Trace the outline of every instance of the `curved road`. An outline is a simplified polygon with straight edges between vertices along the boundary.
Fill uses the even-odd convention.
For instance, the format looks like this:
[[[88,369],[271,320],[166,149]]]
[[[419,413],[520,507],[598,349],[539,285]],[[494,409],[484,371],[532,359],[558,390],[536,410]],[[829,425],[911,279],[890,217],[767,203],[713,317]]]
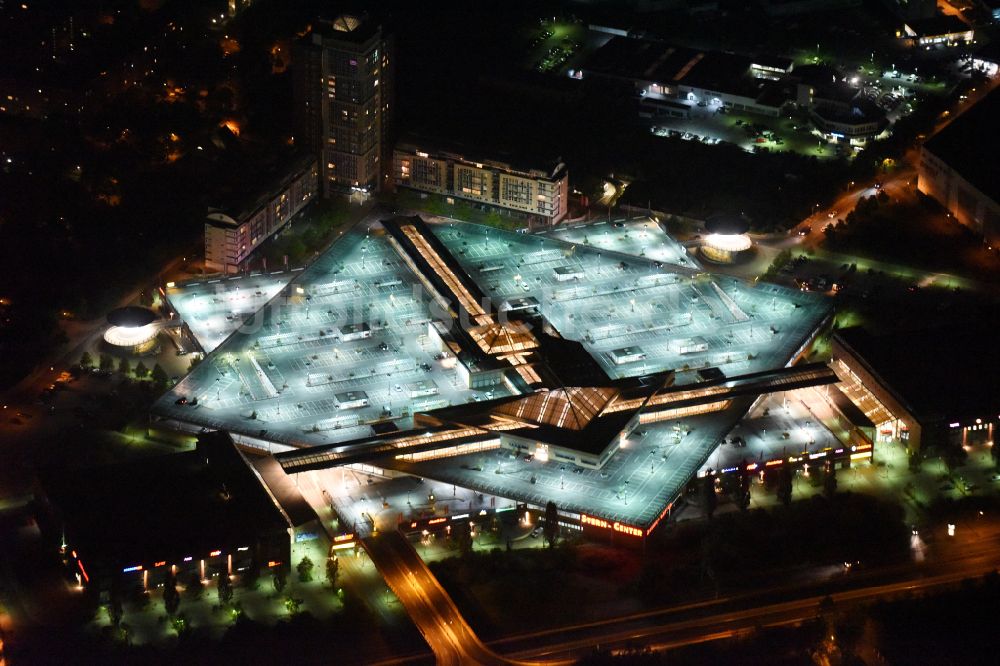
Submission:
[[[516,661],[501,657],[485,646],[475,634],[461,615],[454,603],[403,535],[393,529],[363,540],[363,544],[371,559],[399,599],[433,651],[437,664],[442,665],[558,663],[551,661],[538,662]],[[572,663],[571,659],[561,663]]]

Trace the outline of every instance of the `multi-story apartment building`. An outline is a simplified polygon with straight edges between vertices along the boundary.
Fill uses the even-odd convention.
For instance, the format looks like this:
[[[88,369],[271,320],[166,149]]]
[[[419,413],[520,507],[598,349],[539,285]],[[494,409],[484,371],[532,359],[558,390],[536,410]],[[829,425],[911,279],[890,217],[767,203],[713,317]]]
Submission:
[[[292,219],[319,191],[319,169],[316,159],[310,154],[296,160],[272,182],[270,187],[258,194],[255,198],[226,207],[210,208],[205,222],[205,264],[208,269],[232,273],[238,272],[245,262],[262,243]]]
[[[443,150],[424,150],[410,143],[401,143],[396,146],[393,156],[393,180],[395,185],[425,192],[466,199],[516,212],[534,227],[554,224],[564,218],[568,209],[568,172],[564,164],[557,160],[550,168],[518,167],[500,161],[471,159],[457,153]]]
[[[296,141],[314,151],[319,159],[323,196],[348,192],[372,193],[379,190],[388,176],[391,117],[394,108],[392,39],[382,32],[381,26],[365,18],[345,15],[332,20],[319,21],[296,43],[293,60],[296,107],[295,113]]]

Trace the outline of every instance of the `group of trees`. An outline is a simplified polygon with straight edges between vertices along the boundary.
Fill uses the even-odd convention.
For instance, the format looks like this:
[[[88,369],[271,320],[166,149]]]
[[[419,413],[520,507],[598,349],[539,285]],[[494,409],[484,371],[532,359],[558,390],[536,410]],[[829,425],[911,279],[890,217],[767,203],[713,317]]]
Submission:
[[[737,472],[719,476],[711,469],[701,480],[699,490],[703,509],[709,520],[713,517],[718,505],[718,487],[742,511],[746,511],[750,505],[750,491],[754,475],[748,469],[745,460]],[[775,493],[782,505],[788,506],[793,498],[794,479],[795,471],[791,464],[785,463],[765,477],[765,484],[774,487]],[[836,465],[828,460],[823,468],[823,495],[829,498],[833,496],[837,489]]]
[[[269,269],[275,269],[283,265],[286,257],[290,266],[300,266],[306,263],[331,240],[335,231],[350,217],[350,204],[342,200],[321,200],[311,205],[293,225],[268,242],[264,247]]]
[[[176,618],[182,601],[177,578],[174,574],[168,573],[163,585],[163,599],[164,607],[169,617]],[[118,627],[123,616],[121,581],[116,579],[113,583],[109,601],[105,609],[113,626]],[[235,591],[232,578],[224,572],[220,572],[216,581],[216,592],[220,607],[224,607],[232,602]],[[185,588],[185,595],[192,600],[201,600],[205,590],[205,585],[199,574],[195,573],[190,577]],[[287,588],[287,574],[283,567],[276,567],[273,571],[272,585],[275,592],[280,596]],[[312,582],[313,563],[309,556],[304,556],[296,568],[300,582]],[[242,586],[247,589],[257,590],[259,572],[256,566],[252,566],[241,575]],[[340,563],[334,555],[327,560],[326,569],[327,581],[336,589]],[[148,600],[148,593],[143,592],[144,598]],[[236,615],[242,615],[241,609]]]
[[[784,571],[789,566],[816,565],[859,560],[871,564],[898,561],[909,554],[909,531],[902,506],[869,496],[846,492],[838,492],[830,497],[819,495],[766,510],[730,511],[706,521],[686,521],[667,531],[657,531],[647,543],[646,565],[634,584],[634,592],[646,602],[659,604],[691,594],[707,592],[732,592],[740,587],[773,580],[774,572]]]
[[[1000,267],[1000,259],[983,245],[982,239],[967,227],[947,221],[944,210],[934,200],[921,196],[917,202],[892,200],[883,190],[877,195],[860,199],[855,207],[837,224],[824,227],[824,246],[831,250],[911,265],[918,265],[925,269],[956,271],[986,280],[995,280]]]
[[[123,357],[119,360],[116,367],[114,359],[109,355],[104,353],[100,354],[98,363],[96,365],[92,355],[88,351],[84,351],[80,358],[78,365],[85,371],[95,367],[104,372],[112,372],[116,370],[124,376],[131,374],[137,379],[148,379],[157,386],[165,386],[169,379],[165,370],[157,363],[150,369],[140,360],[133,367],[127,358]]]

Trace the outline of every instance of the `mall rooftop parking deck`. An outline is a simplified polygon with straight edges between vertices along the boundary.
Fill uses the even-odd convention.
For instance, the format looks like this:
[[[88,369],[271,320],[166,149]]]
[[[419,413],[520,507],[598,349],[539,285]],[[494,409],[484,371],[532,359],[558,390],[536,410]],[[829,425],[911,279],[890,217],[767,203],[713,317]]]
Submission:
[[[446,458],[416,462],[397,460],[382,463],[385,467],[541,507],[551,499],[562,512],[579,513],[648,530],[660,518],[667,506],[679,496],[724,435],[738,422],[754,399],[747,397],[735,401],[727,410],[641,426],[633,432],[607,464],[599,470],[587,469],[551,459],[547,461],[520,455],[503,448]]]
[[[495,303],[501,304],[532,296],[538,303],[537,309],[563,337],[581,341],[612,379],[675,370],[678,384],[697,381],[697,371],[714,366],[730,377],[785,366],[831,312],[828,302],[816,295],[768,283],[751,285],[731,277],[707,274],[692,264],[691,269],[657,264],[655,260],[624,255],[541,236],[507,233],[476,225],[463,224],[431,227],[469,275]],[[614,352],[625,348],[636,348],[642,352],[623,364]]]
[[[710,469],[714,471],[734,471],[744,462],[762,464],[772,461],[802,456],[807,460],[812,456],[812,466],[820,468],[827,457],[824,453],[851,446],[850,424],[846,425],[823,395],[829,390],[824,385],[770,394],[755,404],[753,408],[723,439],[698,473],[703,475]]]
[[[645,258],[662,263],[689,269],[700,267],[697,261],[675,240],[665,232],[659,223],[649,218],[641,218],[633,220],[613,222],[598,220],[586,224],[560,225],[544,235],[560,240],[591,247],[601,252],[610,252]]]
[[[158,401],[153,410],[158,416],[199,427],[218,428],[291,446],[308,446],[371,436],[373,423],[398,421],[405,429],[412,413],[486,397],[484,393],[467,389],[427,344],[427,323],[431,320],[426,293],[384,237],[355,230],[338,240],[330,250],[299,275],[280,296],[272,300],[191,373]],[[505,390],[500,385],[491,391],[499,395]]]
[[[273,273],[253,274],[245,276],[214,277],[177,283],[170,283],[165,290],[165,297],[205,353],[213,351],[247,319],[257,312],[289,283],[297,273],[293,271],[278,271]]]
[[[302,450],[301,469],[357,463],[367,458],[375,464],[538,505],[552,498],[564,509],[645,529],[653,526],[759,394],[791,379],[781,369],[799,354],[831,312],[827,302],[817,295],[768,284],[754,285],[706,273],[697,264],[631,255],[648,242],[666,252],[684,252],[657,229],[632,226],[602,228],[622,235],[597,248],[585,229],[586,243],[509,232],[468,224],[427,225],[411,217],[348,232],[155,405],[155,415],[195,427],[217,428]],[[566,433],[548,433],[553,428],[570,428],[586,415],[587,396],[600,395],[602,420],[620,422],[598,461],[566,458]],[[829,369],[802,369],[807,384],[828,381]],[[525,401],[541,410],[533,422],[516,406]],[[473,389],[479,371],[503,380]],[[278,461],[292,473],[298,453]],[[570,358],[573,345],[592,367]],[[553,435],[552,451],[540,440]]]

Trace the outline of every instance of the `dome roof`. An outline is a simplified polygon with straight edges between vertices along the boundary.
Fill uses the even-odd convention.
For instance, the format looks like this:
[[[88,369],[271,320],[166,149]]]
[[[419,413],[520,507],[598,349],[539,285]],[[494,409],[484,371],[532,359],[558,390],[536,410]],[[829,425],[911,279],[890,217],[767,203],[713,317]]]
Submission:
[[[711,234],[732,235],[745,234],[749,229],[749,223],[741,216],[729,213],[717,213],[706,219],[705,224],[706,231]]]
[[[114,326],[130,328],[136,328],[148,325],[156,319],[156,314],[147,308],[135,306],[128,306],[126,307],[118,308],[108,313],[107,318],[108,323]]]

